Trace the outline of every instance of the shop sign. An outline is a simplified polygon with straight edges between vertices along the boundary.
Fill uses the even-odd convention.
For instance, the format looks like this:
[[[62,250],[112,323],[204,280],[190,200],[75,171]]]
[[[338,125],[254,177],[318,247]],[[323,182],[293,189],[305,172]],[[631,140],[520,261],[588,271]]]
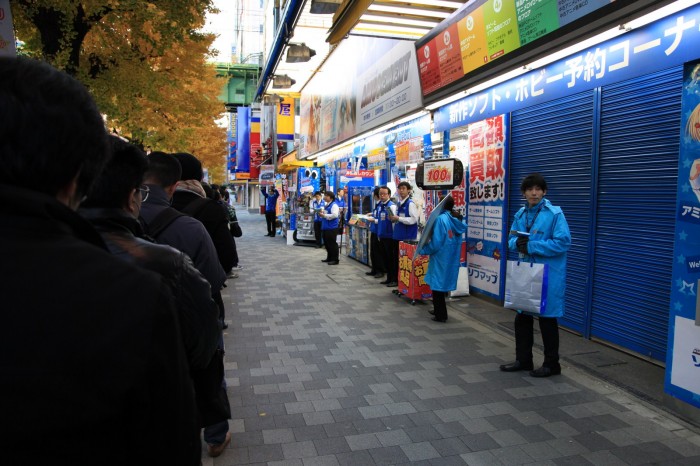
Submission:
[[[423,95],[428,95],[462,78],[469,73],[545,35],[610,3],[610,0],[517,0],[513,1],[493,0],[473,2],[459,11],[450,19],[438,26],[438,32],[416,42],[416,47]]]
[[[682,99],[682,112],[679,159],[679,176],[678,181],[674,254],[670,300],[669,341],[665,387],[668,393],[700,408],[700,154],[700,90],[700,60],[685,64]]]
[[[260,175],[259,177],[260,185],[274,185],[275,178],[274,173],[274,165],[260,165]]]
[[[384,169],[386,166],[386,155],[384,149],[374,149],[368,153],[367,158],[367,166],[370,171]]]
[[[468,201],[467,257],[470,287],[495,298],[499,298],[504,268],[502,259],[506,257],[504,237],[505,219],[506,211],[504,206],[505,200],[506,166],[505,116],[501,115],[469,126],[469,181],[467,195]]]
[[[558,98],[678,65],[697,58],[699,54],[697,45],[700,41],[700,5],[696,5],[644,27],[632,31],[607,42],[602,43],[561,60],[440,108],[434,114],[434,132],[440,132]]]
[[[293,99],[285,99],[285,101],[276,105],[277,115],[276,129],[277,133],[277,140],[286,141],[293,141],[295,132],[294,129],[295,120],[294,103]]]

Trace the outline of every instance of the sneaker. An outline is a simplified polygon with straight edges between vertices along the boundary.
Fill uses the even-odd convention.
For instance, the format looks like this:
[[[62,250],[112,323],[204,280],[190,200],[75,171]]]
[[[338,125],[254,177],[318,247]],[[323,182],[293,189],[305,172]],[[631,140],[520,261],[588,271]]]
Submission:
[[[208,444],[207,449],[208,455],[211,457],[217,457],[221,455],[226,448],[230,444],[231,438],[231,433],[227,432],[225,439],[223,443],[218,445],[214,445]]]
[[[237,271],[243,270],[243,266],[237,265],[233,267],[232,266],[232,270],[239,270]]]
[[[232,272],[227,276],[227,278],[234,279],[239,278],[239,274]]]

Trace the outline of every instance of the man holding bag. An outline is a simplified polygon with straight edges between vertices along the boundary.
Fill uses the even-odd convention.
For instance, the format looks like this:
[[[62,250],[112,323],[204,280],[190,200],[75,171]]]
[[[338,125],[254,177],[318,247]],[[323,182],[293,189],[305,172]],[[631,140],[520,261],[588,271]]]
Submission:
[[[547,297],[546,305],[539,316],[539,323],[544,349],[544,362],[540,368],[534,371],[532,348],[534,343],[533,330],[533,315],[517,309],[514,323],[516,342],[516,362],[501,365],[500,369],[508,373],[527,369],[532,377],[547,377],[562,373],[559,361],[559,338],[557,318],[564,314],[564,306],[567,252],[571,245],[571,237],[568,225],[560,207],[554,206],[544,197],[547,191],[547,183],[542,175],[535,173],[526,177],[521,184],[521,191],[527,202],[515,215],[508,242],[509,250],[520,253],[521,262],[544,263],[548,266]]]

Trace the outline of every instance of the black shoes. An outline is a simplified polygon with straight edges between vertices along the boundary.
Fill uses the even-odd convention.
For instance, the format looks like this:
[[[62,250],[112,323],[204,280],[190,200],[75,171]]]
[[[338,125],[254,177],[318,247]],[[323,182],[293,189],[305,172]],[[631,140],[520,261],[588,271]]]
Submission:
[[[380,284],[382,284],[386,285],[386,284],[390,283],[389,280],[383,280],[385,281],[381,281]]]
[[[430,313],[428,314],[435,315],[435,311],[433,310],[427,312]]]
[[[335,260],[337,261],[328,261],[327,264],[330,265],[338,265],[339,263],[339,261]]]
[[[365,272],[365,275],[372,276],[376,275],[376,272],[370,271],[369,272]]]
[[[529,372],[530,376],[538,378],[548,377],[553,375],[557,375],[561,374],[561,367],[557,365],[557,367],[542,366],[536,370],[532,370]]]
[[[398,283],[395,281],[390,281],[392,282],[387,282],[386,285],[388,287],[394,287],[398,286]],[[383,283],[385,282],[381,282],[379,283]]]
[[[523,370],[532,371],[534,367],[532,362],[526,363],[522,363],[516,360],[515,362],[509,364],[505,364],[500,366],[500,370],[506,372],[514,372]]]
[[[321,260],[321,262],[330,262],[330,260],[328,259],[323,259],[325,260]]]
[[[374,278],[383,278],[385,275],[385,273],[381,272],[379,272],[374,275]]]
[[[436,317],[432,317],[431,320],[437,322],[446,323],[447,319],[448,318],[442,319],[440,319]]]

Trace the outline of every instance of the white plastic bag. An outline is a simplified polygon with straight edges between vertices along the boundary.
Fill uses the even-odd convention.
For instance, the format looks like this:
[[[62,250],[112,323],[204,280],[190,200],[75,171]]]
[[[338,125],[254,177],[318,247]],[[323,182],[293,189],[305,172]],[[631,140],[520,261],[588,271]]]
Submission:
[[[547,297],[548,273],[548,264],[514,261],[507,261],[507,268],[505,288],[505,298],[504,307],[536,314],[540,314],[546,309]]]
[[[449,296],[452,297],[469,296],[469,276],[468,267],[460,267],[458,272],[457,287],[455,290],[449,292]]]

